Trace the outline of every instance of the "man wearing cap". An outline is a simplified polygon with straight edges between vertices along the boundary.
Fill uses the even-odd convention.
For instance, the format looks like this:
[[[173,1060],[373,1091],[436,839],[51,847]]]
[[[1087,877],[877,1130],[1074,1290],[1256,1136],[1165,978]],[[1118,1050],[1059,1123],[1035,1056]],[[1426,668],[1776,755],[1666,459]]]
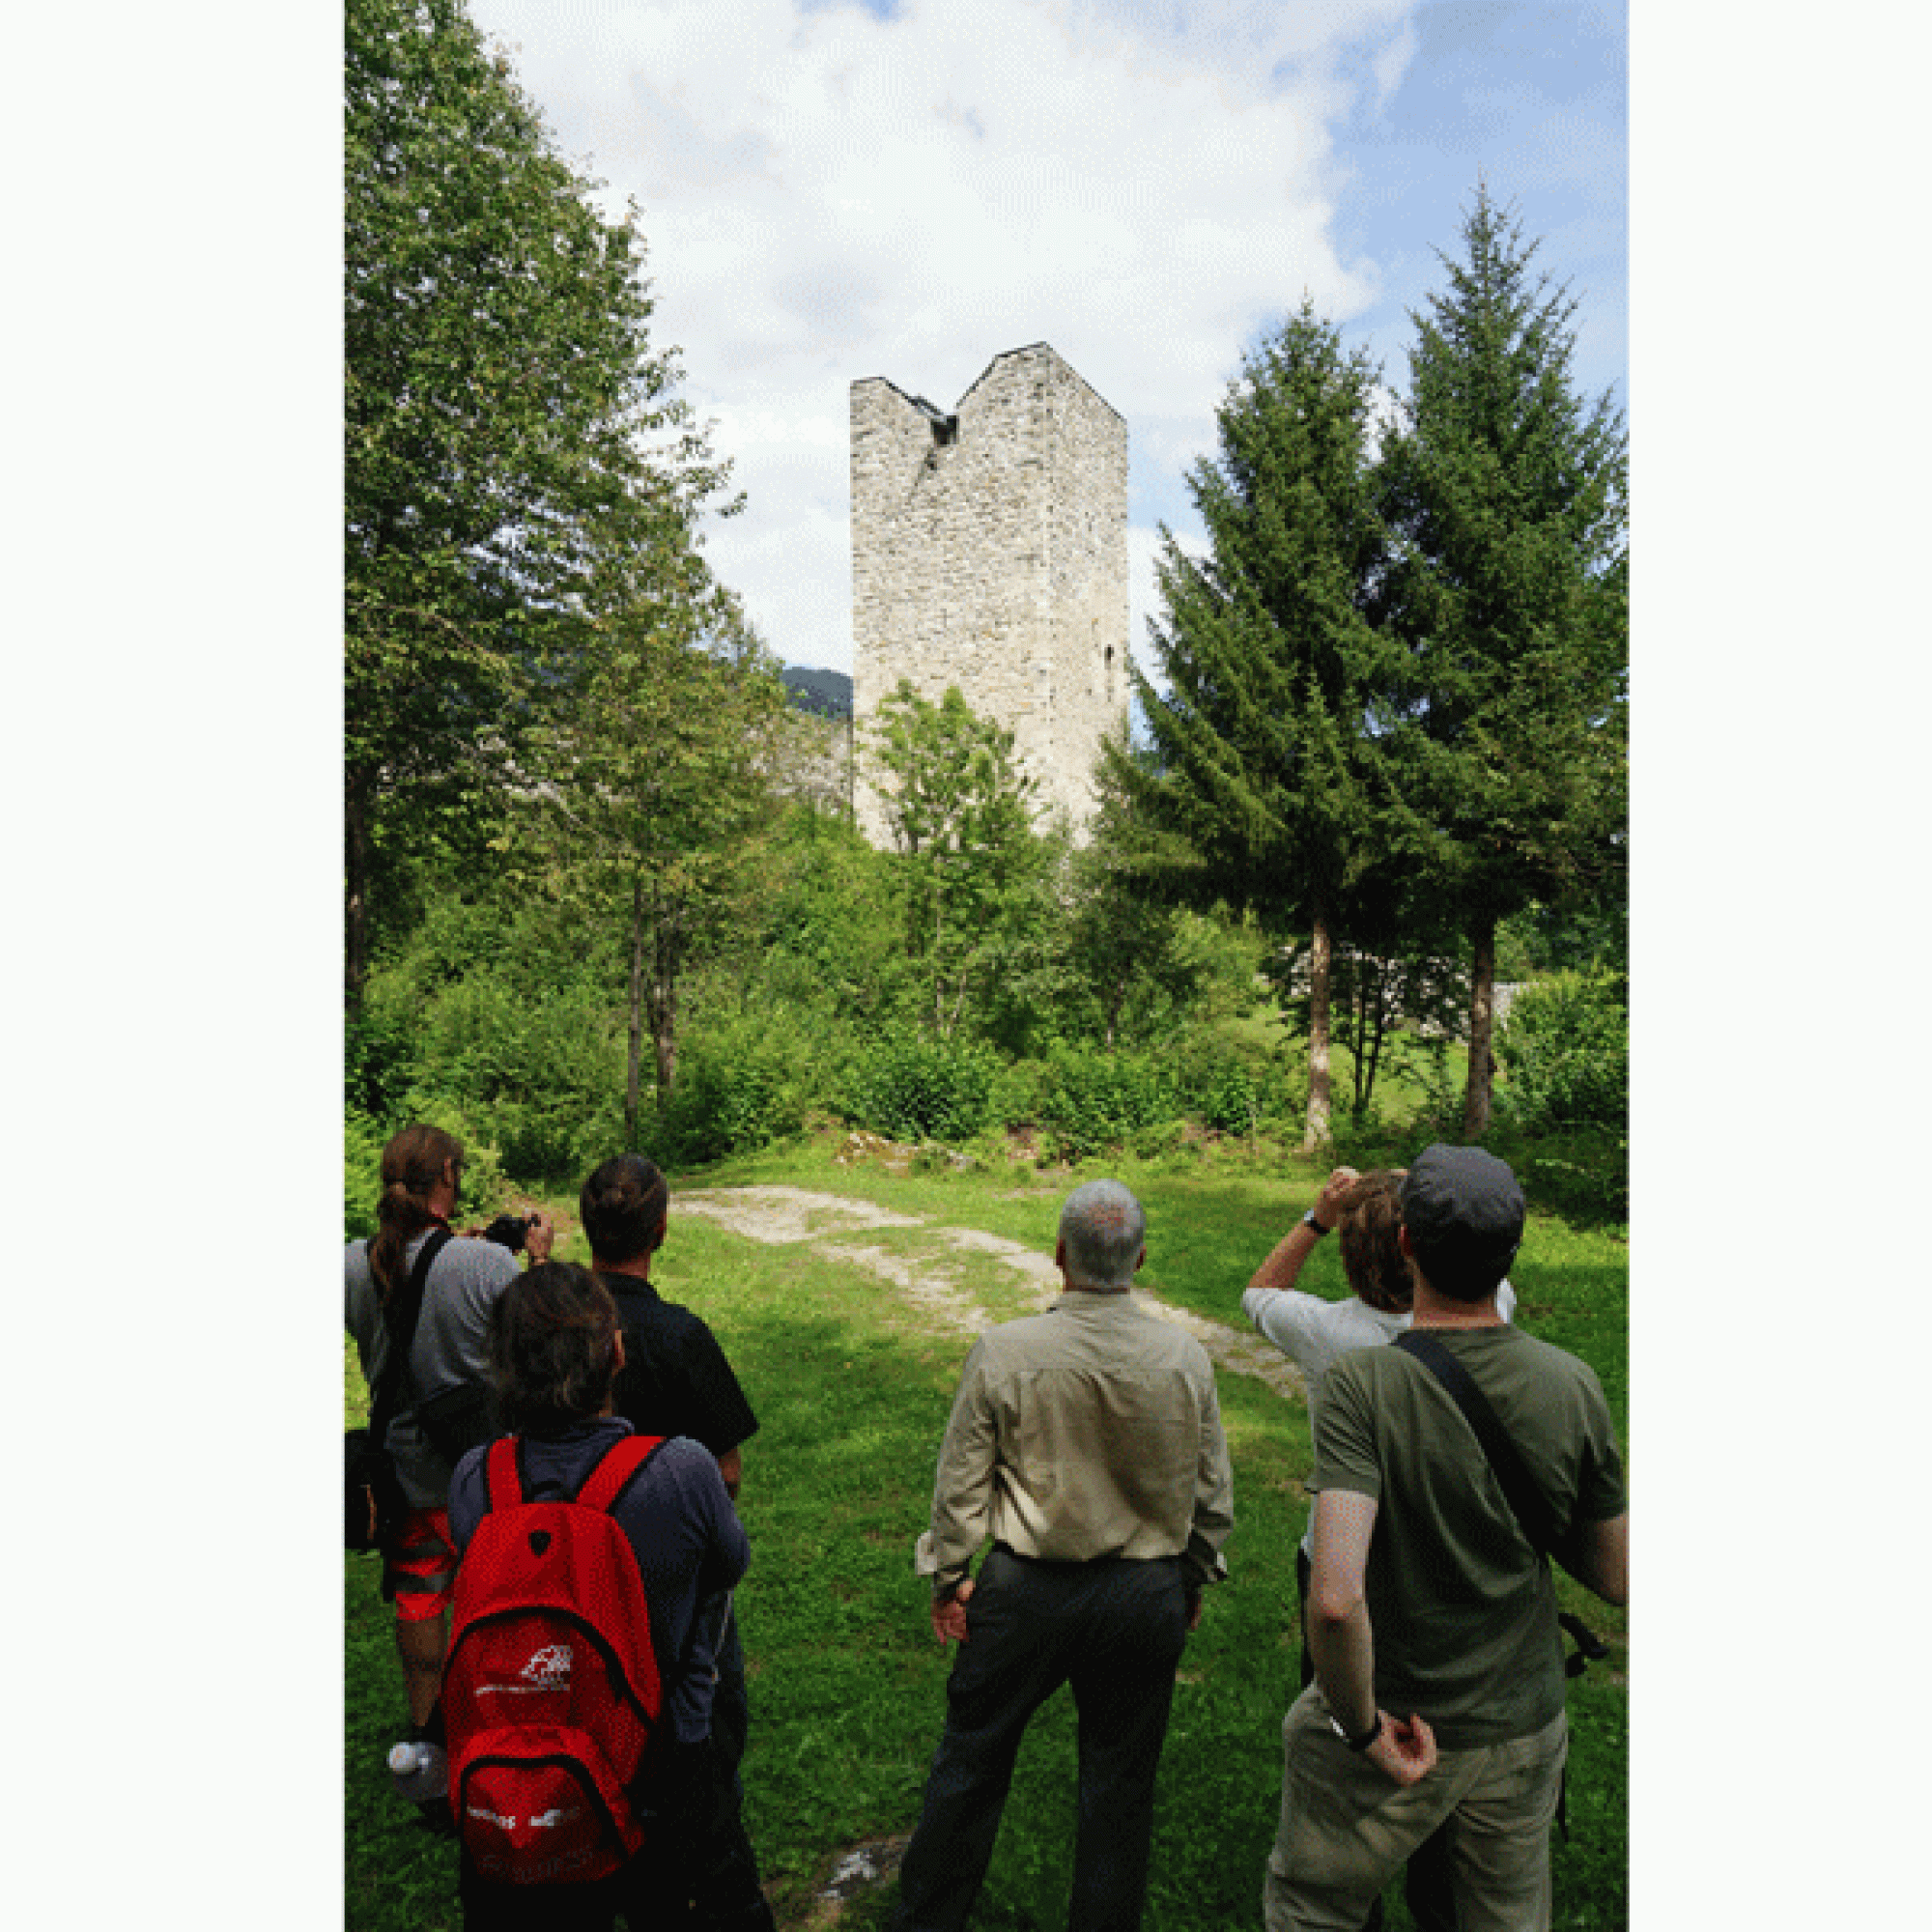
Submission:
[[[742,1445],[759,1426],[733,1371],[708,1324],[692,1309],[662,1299],[649,1277],[668,1229],[668,1184],[654,1162],[632,1152],[609,1159],[586,1178],[578,1203],[595,1272],[616,1301],[623,1337],[622,1364],[612,1388],[613,1412],[643,1434],[691,1436],[714,1455],[727,1492],[735,1503],[742,1478]],[[707,1751],[691,1769],[711,1782],[678,1823],[696,1925],[704,1932],[768,1932],[775,1923],[742,1817],[742,1762],[750,1727],[744,1656],[729,1594],[710,1605],[701,1640],[712,1649],[716,1677]]]
[[[1463,1932],[1545,1932],[1550,1922],[1548,1842],[1567,1748],[1562,1655],[1549,1565],[1519,1520],[1465,1412],[1435,1372],[1402,1344],[1349,1353],[1328,1368],[1314,1437],[1314,1519],[1309,1630],[1317,1676],[1285,1719],[1282,1816],[1264,1889],[1266,1932],[1353,1932],[1413,1848],[1453,1818],[1453,1883]],[[1414,1282],[1414,1332],[1445,1350],[1493,1413],[1555,1529],[1552,1551],[1564,1568],[1608,1603],[1626,1603],[1628,1515],[1615,1435],[1597,1377],[1583,1362],[1503,1321],[1494,1299],[1522,1235],[1525,1201],[1510,1168],[1480,1149],[1433,1145],[1414,1160],[1401,1187],[1401,1244]]]
[[[1065,1290],[1045,1313],[1002,1324],[980,1337],[966,1362],[940,1455],[929,1530],[919,1541],[914,1567],[932,1579],[931,1624],[937,1637],[961,1644],[947,1689],[947,1723],[928,1776],[921,1819],[902,1862],[894,1932],[957,1932],[969,1915],[993,1850],[1018,1747],[1033,1714],[1064,1684],[1070,1684],[1078,1719],[1078,1819],[1068,1923],[1073,1932],[1133,1932],[1143,1916],[1155,1778],[1185,1635],[1199,1621],[1203,1588],[1226,1574],[1220,1550],[1231,1527],[1232,1479],[1211,1365],[1200,1343],[1134,1302],[1131,1277],[1146,1259],[1144,1212],[1121,1182],[1095,1180],[1076,1189],[1063,1207],[1055,1257]],[[990,1534],[993,1545],[974,1581],[970,1565]]]

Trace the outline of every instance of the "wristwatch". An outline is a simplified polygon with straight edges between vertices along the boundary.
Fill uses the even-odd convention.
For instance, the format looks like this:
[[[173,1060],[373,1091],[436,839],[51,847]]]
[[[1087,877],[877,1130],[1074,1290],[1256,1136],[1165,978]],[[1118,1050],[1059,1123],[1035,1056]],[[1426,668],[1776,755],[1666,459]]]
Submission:
[[[1375,1722],[1369,1730],[1359,1735],[1351,1735],[1331,1712],[1329,1716],[1329,1722],[1334,1732],[1352,1752],[1363,1752],[1375,1744],[1382,1732],[1382,1714],[1378,1710]]]
[[[1309,1227],[1319,1236],[1324,1235],[1330,1231],[1317,1220],[1312,1207],[1301,1218],[1302,1225]]]

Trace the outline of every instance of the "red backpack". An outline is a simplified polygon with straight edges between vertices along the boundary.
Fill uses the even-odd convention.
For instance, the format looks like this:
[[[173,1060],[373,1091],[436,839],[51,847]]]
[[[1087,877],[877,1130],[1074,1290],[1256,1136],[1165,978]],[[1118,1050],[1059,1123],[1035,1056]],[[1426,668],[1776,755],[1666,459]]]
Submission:
[[[482,1876],[501,1884],[584,1882],[611,1874],[639,1851],[646,1836],[630,1796],[663,1704],[637,1555],[610,1510],[664,1438],[629,1435],[609,1449],[571,1500],[526,1501],[519,1479],[516,1437],[498,1437],[487,1452],[488,1507],[465,1550],[454,1584],[454,1621],[441,1688],[452,1803],[463,1842]]]

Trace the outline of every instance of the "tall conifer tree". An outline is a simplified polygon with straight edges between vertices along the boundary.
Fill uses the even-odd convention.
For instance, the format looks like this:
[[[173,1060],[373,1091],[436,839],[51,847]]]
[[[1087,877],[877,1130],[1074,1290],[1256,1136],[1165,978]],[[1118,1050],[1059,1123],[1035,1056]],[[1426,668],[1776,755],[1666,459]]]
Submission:
[[[1452,907],[1474,953],[1463,1137],[1477,1139],[1488,1127],[1496,923],[1534,901],[1560,902],[1621,863],[1626,817],[1627,446],[1622,417],[1607,395],[1586,405],[1572,384],[1575,300],[1531,267],[1537,246],[1482,185],[1463,230],[1463,259],[1442,258],[1450,285],[1417,315],[1409,395],[1378,466],[1387,514],[1400,541],[1382,612],[1405,647],[1400,725],[1383,748],[1403,760],[1405,793],[1430,829],[1424,869]]]
[[[1209,554],[1196,559],[1164,527],[1157,573],[1168,614],[1150,627],[1170,689],[1163,696],[1136,670],[1136,688],[1156,755],[1144,766],[1115,755],[1116,778],[1155,822],[1182,836],[1199,859],[1191,872],[1194,893],[1252,909],[1273,931],[1312,930],[1311,1076],[1306,1127],[1310,1144],[1327,1135],[1330,1110],[1328,983],[1334,938],[1351,894],[1387,848],[1389,795],[1378,776],[1379,744],[1368,726],[1371,704],[1386,673],[1385,648],[1365,612],[1384,557],[1384,534],[1373,501],[1367,441],[1378,375],[1363,352],[1344,352],[1338,331],[1307,303],[1246,357],[1217,414],[1219,454],[1197,463],[1188,484],[1209,537]]]

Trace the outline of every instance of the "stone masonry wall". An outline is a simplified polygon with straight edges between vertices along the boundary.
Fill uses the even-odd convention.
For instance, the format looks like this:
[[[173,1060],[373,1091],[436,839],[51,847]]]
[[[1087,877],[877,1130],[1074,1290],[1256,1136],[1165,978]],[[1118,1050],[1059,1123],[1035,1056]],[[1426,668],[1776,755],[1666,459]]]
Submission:
[[[1124,421],[1044,343],[997,355],[947,418],[881,378],[864,379],[851,387],[851,473],[854,609],[853,712],[863,747],[865,722],[902,676],[931,701],[955,683],[972,708],[1015,731],[1015,758],[1039,786],[1037,803],[1080,826],[1093,810],[1092,778],[1100,737],[1126,718],[1128,629],[1127,440]],[[876,844],[889,838],[880,800],[865,781],[863,757],[856,796],[858,823]]]

